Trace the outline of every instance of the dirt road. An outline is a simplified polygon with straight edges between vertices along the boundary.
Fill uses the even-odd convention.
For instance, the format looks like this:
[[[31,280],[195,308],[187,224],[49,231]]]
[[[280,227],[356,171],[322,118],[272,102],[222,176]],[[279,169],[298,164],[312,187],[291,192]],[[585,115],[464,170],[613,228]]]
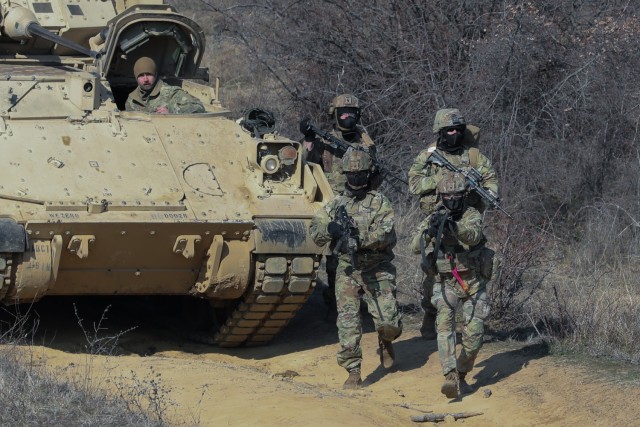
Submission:
[[[381,368],[376,353],[376,338],[370,323],[365,324],[363,377],[366,388],[348,393],[340,388],[347,374],[336,365],[337,333],[334,325],[325,320],[322,299],[314,295],[301,313],[270,346],[258,348],[222,349],[189,342],[163,327],[147,315],[127,316],[112,308],[103,324],[105,336],[137,324],[137,329],[122,335],[117,348],[117,356],[92,356],[84,350],[87,340],[79,328],[70,303],[48,303],[40,308],[40,339],[44,344],[33,347],[33,356],[59,375],[89,377],[96,387],[136,392],[154,383],[168,415],[189,425],[216,426],[337,426],[403,426],[416,425],[409,417],[429,412],[480,412],[484,414],[456,422],[471,426],[532,426],[537,425],[584,426],[640,425],[635,411],[640,405],[640,382],[637,367],[612,377],[613,368],[592,371],[573,362],[549,355],[545,345],[510,342],[486,342],[470,381],[476,392],[453,402],[439,392],[442,379],[435,341],[426,341],[419,337],[415,324],[409,324],[396,345],[397,367],[389,373]],[[91,330],[90,323],[85,322],[85,329]]]

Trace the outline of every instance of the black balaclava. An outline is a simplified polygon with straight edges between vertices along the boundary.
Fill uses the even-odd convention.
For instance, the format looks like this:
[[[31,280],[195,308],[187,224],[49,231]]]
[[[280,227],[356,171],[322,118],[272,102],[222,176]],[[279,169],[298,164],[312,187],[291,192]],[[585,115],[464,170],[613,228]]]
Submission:
[[[439,136],[437,143],[437,148],[446,152],[452,153],[457,151],[461,149],[463,144],[464,136],[464,127],[455,127],[458,131],[453,134],[449,134],[446,132],[452,128],[445,128],[440,131]]]
[[[458,193],[454,194],[441,195],[442,204],[450,211],[452,215],[456,220],[460,218],[464,210],[465,202],[465,198],[464,193]]]
[[[347,181],[345,187],[350,193],[357,197],[364,194],[368,191],[369,181],[369,171],[363,170],[365,171],[351,172],[346,172],[345,174]]]
[[[359,109],[355,107],[337,107],[335,113],[336,123],[339,130],[340,130],[344,133],[347,132],[354,132],[358,123],[360,116]]]

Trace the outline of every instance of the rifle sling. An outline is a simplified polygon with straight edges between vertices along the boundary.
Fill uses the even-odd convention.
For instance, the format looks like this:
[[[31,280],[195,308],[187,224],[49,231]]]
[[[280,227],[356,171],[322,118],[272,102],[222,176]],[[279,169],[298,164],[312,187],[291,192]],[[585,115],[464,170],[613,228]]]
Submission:
[[[446,217],[447,216],[443,215],[439,218],[441,218],[436,237],[434,252],[433,262],[435,267],[435,265],[438,257],[438,252],[439,252],[444,228],[446,221]]]

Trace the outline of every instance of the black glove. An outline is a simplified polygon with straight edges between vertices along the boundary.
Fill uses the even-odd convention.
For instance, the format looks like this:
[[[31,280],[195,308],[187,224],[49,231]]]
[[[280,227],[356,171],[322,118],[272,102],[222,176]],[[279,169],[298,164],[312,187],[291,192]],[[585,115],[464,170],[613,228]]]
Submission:
[[[446,218],[444,227],[443,231],[443,235],[446,237],[451,237],[456,238],[457,223],[453,220],[454,219],[450,216]]]
[[[431,214],[429,226],[432,227],[438,227],[441,221],[441,217],[445,214],[439,210]]]
[[[430,225],[426,232],[431,238],[435,238],[437,234],[438,230],[438,227],[436,226]]]
[[[299,124],[299,128],[300,132],[304,135],[304,139],[308,141],[313,141],[315,138],[315,132],[313,132],[310,128],[311,121],[309,117],[302,119]]]
[[[446,221],[445,227],[453,232],[455,232],[457,229],[457,222],[450,216],[449,216]]]
[[[429,236],[433,238],[436,237],[443,213],[439,212],[441,211],[436,211],[431,215],[428,228],[426,231]]]
[[[328,224],[327,229],[327,231],[332,238],[333,239],[337,239],[341,237],[344,233],[344,228],[338,223],[334,221],[332,221]]]

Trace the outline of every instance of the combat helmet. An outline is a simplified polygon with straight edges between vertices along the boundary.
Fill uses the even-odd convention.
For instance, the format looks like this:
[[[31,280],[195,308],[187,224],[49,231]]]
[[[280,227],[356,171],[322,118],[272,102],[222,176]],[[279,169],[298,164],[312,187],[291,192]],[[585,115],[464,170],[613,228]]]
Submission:
[[[463,174],[447,172],[437,184],[436,191],[444,206],[453,213],[460,213],[463,211],[465,198],[467,191],[467,182]]]
[[[454,194],[465,193],[467,189],[466,178],[460,173],[446,172],[439,182],[438,182],[436,190],[438,195],[449,195]]]
[[[355,108],[359,109],[359,102],[358,98],[351,94],[342,94],[333,98],[329,106],[328,111],[329,116],[334,116],[336,108],[348,107]]]
[[[328,113],[331,118],[335,120],[335,123],[338,129],[344,132],[354,131],[360,118],[360,110],[358,98],[351,94],[342,94],[333,98],[329,106]]]
[[[443,129],[451,127],[466,126],[466,122],[464,117],[458,109],[450,108],[448,109],[441,109],[437,111],[435,116],[433,128],[433,133],[435,134],[439,133]]]
[[[342,158],[342,169],[343,173],[357,172],[364,171],[369,171],[371,168],[372,162],[370,154],[366,151],[349,148]]]

